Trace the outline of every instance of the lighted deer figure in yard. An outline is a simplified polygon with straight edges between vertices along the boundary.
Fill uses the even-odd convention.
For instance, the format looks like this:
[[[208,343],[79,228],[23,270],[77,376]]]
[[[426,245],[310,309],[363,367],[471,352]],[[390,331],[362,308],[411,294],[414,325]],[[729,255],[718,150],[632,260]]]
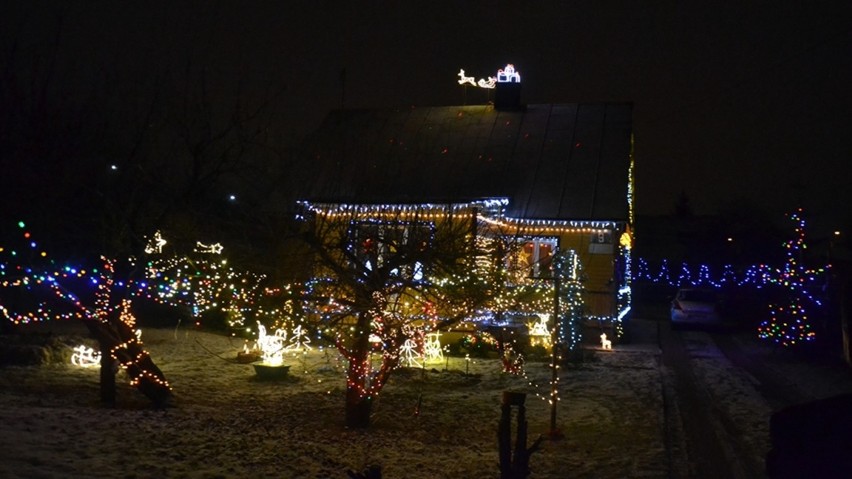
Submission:
[[[475,79],[475,77],[471,77],[465,76],[465,71],[461,68],[458,74],[460,78],[457,82],[461,85],[468,83],[473,86],[477,86]]]

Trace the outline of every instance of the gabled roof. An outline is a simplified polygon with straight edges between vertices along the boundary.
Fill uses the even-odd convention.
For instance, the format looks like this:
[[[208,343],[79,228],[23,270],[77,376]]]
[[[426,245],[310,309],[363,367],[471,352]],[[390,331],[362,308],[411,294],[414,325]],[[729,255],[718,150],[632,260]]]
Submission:
[[[510,199],[506,214],[513,217],[564,220],[604,220],[625,221],[629,218],[627,201],[632,127],[632,105],[624,103],[598,103],[594,104],[552,104],[530,105],[519,111],[497,111],[490,105],[416,108],[392,110],[340,110],[331,112],[305,145],[309,158],[310,180],[300,192],[300,199],[334,203],[390,204],[459,202],[498,197]]]

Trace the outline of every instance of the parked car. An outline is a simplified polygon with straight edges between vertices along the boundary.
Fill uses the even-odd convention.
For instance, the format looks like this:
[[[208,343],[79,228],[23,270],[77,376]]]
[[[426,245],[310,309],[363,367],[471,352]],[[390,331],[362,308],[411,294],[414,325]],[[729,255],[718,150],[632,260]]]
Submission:
[[[671,324],[673,328],[691,325],[718,326],[722,325],[723,319],[721,313],[721,298],[715,290],[703,288],[680,288],[671,303]]]

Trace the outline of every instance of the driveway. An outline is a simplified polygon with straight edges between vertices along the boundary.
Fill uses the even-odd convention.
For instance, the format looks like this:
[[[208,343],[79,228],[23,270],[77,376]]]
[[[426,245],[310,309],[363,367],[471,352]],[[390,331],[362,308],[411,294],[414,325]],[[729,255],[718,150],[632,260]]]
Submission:
[[[852,370],[839,358],[805,357],[793,351],[780,349],[760,340],[752,332],[714,332],[698,330],[672,331],[665,319],[633,319],[630,326],[631,348],[656,343],[660,349],[661,370],[663,375],[667,450],[670,462],[671,477],[710,478],[744,478],[765,477],[765,457],[771,446],[769,438],[769,419],[773,412],[790,405],[852,392]]]

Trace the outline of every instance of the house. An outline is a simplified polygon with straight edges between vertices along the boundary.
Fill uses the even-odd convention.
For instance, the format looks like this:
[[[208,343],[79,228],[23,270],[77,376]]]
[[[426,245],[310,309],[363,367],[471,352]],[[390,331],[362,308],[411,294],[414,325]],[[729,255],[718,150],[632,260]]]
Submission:
[[[365,217],[416,207],[472,216],[479,225],[513,235],[532,278],[546,278],[545,272],[559,251],[572,251],[577,261],[583,300],[583,322],[586,328],[602,329],[611,338],[617,338],[630,308],[630,249],[632,245],[633,197],[632,105],[628,103],[521,104],[519,82],[496,82],[495,104],[435,107],[416,107],[386,110],[340,110],[331,112],[305,145],[311,164],[310,180],[304,184],[300,194],[303,205],[316,211],[360,210]],[[519,81],[520,75],[512,69],[510,79]],[[596,339],[601,331],[586,335]]]

